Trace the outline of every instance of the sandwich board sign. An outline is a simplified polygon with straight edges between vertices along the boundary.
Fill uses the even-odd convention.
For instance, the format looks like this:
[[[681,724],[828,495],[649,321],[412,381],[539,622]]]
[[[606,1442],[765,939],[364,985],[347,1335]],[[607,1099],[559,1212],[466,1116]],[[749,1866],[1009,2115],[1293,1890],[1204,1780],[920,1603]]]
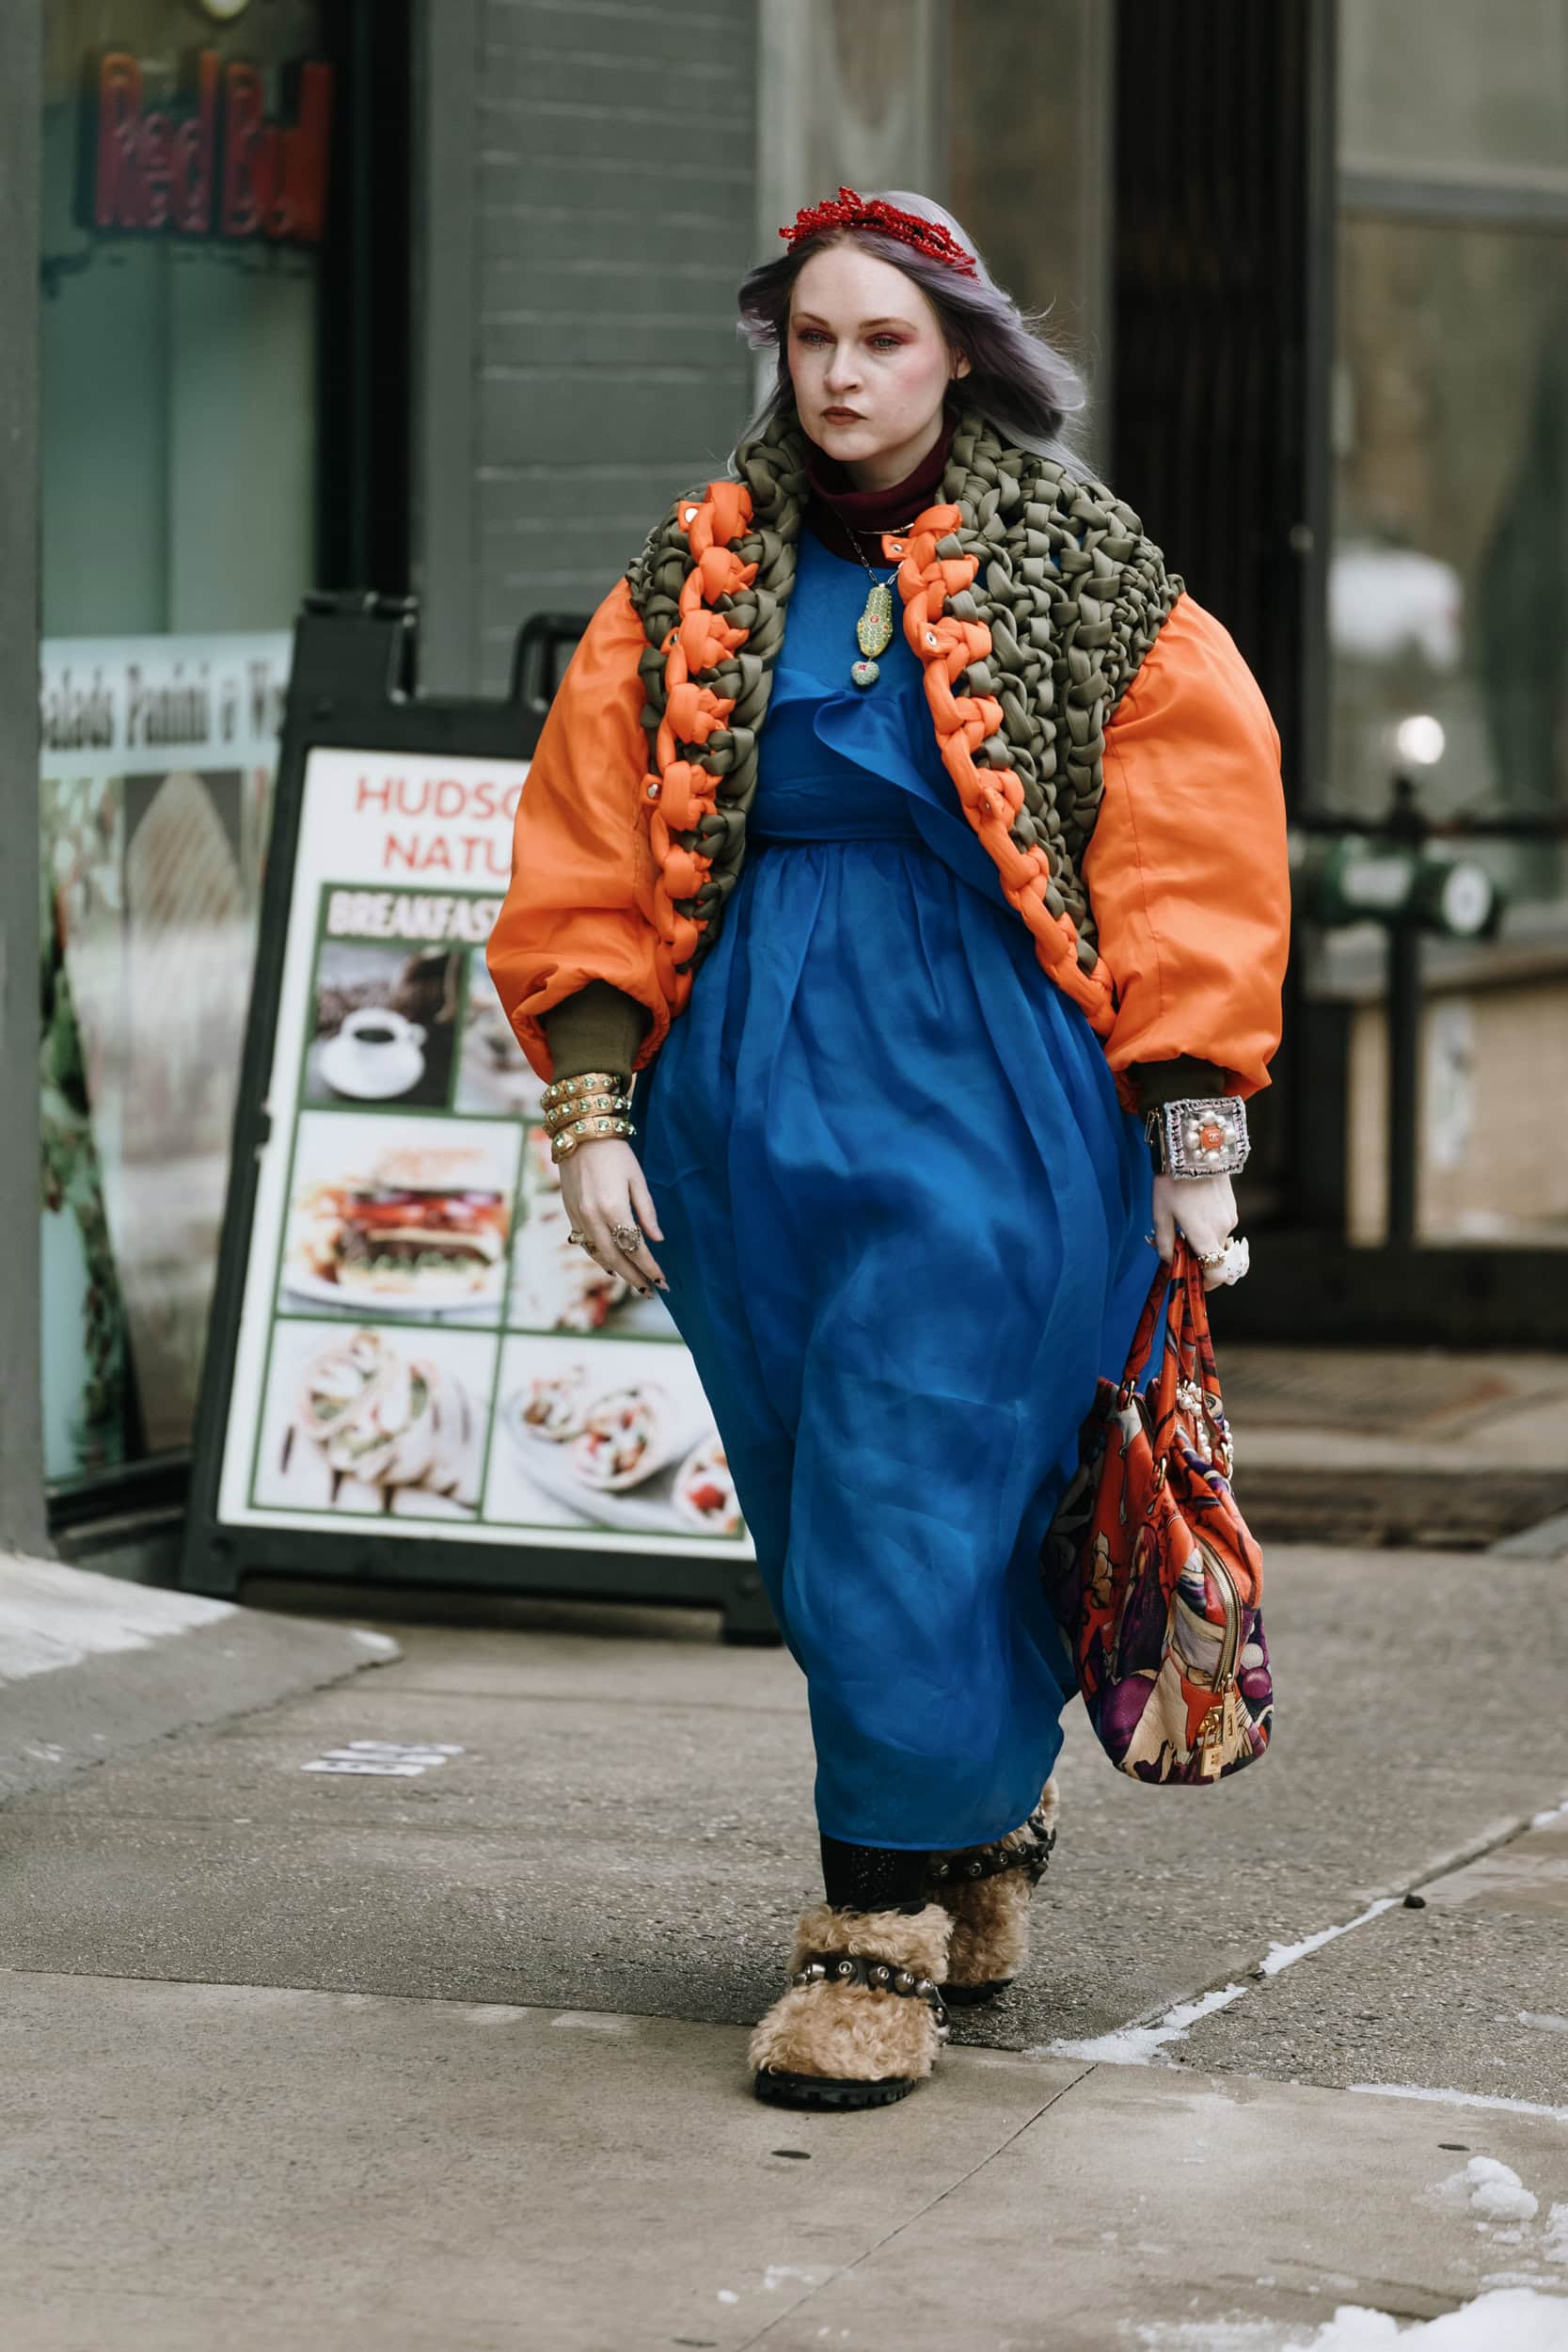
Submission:
[[[644,1300],[573,1245],[539,1104],[542,1084],[522,1056],[488,979],[484,946],[510,878],[513,825],[557,660],[582,625],[542,616],[523,630],[509,700],[443,701],[412,692],[417,615],[405,600],[313,597],[297,627],[226,1214],[198,1426],[182,1583],[230,1596],[256,1571],[718,1604],[733,1639],[769,1638],[771,1623],[710,1405],[659,1293]]]

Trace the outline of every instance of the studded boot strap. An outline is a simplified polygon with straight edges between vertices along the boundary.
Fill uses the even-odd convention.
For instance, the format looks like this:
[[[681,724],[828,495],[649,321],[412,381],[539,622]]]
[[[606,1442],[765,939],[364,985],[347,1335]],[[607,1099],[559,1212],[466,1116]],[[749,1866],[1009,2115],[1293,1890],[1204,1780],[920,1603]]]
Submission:
[[[947,2031],[947,2010],[936,1981],[872,1956],[828,1953],[808,1953],[789,1979],[795,1988],[826,1981],[847,1984],[858,1984],[875,1992],[890,1993],[900,1997],[923,1999],[931,2009],[939,2032]]]
[[[933,1853],[929,1858],[927,1876],[931,1883],[943,1886],[982,1881],[1014,1869],[1025,1870],[1032,1887],[1044,1876],[1056,1837],[1055,1828],[1049,1826],[1042,1808],[1037,1807],[1022,1827],[1026,1836],[1014,1845],[1003,1840],[974,1848]]]

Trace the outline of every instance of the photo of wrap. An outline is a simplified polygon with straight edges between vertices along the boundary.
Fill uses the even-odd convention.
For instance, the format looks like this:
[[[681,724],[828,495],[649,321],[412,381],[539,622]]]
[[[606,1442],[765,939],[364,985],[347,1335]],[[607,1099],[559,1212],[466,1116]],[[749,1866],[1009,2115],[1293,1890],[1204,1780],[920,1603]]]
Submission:
[[[580,1429],[570,1442],[569,1462],[576,1475],[590,1488],[614,1493],[636,1486],[686,1453],[691,1438],[692,1407],[680,1407],[665,1387],[657,1381],[640,1381],[601,1394],[587,1412]]]
[[[491,1342],[439,1333],[406,1337],[383,1329],[278,1326],[255,1485],[255,1501],[272,1507],[400,1517],[472,1518],[477,1510],[486,1432],[486,1404],[494,1359]]]
[[[681,1464],[674,1480],[673,1502],[681,1518],[708,1534],[733,1537],[741,1534],[743,1522],[723,1444],[715,1431],[698,1442]]]
[[[594,1392],[588,1365],[577,1361],[561,1371],[540,1373],[530,1377],[512,1401],[512,1409],[520,1431],[559,1442],[572,1437],[581,1426],[588,1400]]]
[[[502,1353],[495,1439],[491,1451],[483,1517],[499,1523],[607,1527],[689,1539],[748,1541],[722,1447],[694,1366],[684,1349],[595,1337],[586,1348],[547,1338],[509,1338]]]

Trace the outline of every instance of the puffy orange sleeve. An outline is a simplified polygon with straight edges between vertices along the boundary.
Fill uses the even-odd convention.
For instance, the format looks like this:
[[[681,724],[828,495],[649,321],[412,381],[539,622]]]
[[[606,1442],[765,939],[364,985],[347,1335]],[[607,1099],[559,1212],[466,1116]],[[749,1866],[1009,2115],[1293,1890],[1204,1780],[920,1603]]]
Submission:
[[[647,1008],[651,1019],[632,1066],[640,1070],[653,1057],[668,1030],[672,1011],[657,978],[655,930],[643,911],[653,859],[640,818],[640,800],[648,768],[648,741],[641,721],[645,695],[637,665],[646,641],[624,576],[595,611],[559,683],[523,786],[515,826],[511,882],[487,948],[490,975],[515,1035],[534,1072],[547,1082],[555,1073],[542,1015],[594,979],[605,981]]]
[[[1290,938],[1290,886],[1279,737],[1258,684],[1224,626],[1183,593],[1173,608],[1105,734],[1102,803],[1082,865],[1103,953],[1115,981],[1118,1007],[1104,1050],[1120,1081],[1132,1066],[1191,1056],[1224,1068],[1229,1091],[1248,1097],[1268,1084],[1267,1066],[1280,1040],[1282,986]]]

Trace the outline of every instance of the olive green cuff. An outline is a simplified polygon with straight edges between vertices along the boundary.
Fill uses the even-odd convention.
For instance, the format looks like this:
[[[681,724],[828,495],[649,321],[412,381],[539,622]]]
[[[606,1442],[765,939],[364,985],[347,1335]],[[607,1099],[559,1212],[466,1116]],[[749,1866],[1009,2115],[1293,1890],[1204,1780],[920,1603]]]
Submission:
[[[1180,1056],[1151,1063],[1131,1065],[1128,1075],[1137,1089],[1140,1111],[1154,1109],[1171,1101],[1216,1097],[1230,1092],[1225,1069],[1194,1057]]]
[[[594,979],[539,1017],[550,1049],[555,1078],[573,1077],[598,1071],[629,1073],[649,1024],[649,1014],[641,1002],[608,982]]]
[[[649,1023],[648,1012],[640,1001],[606,981],[592,980],[540,1017],[550,1048],[555,1077],[575,1077],[592,1071],[629,1072]],[[1155,1108],[1171,1100],[1215,1097],[1228,1091],[1225,1069],[1193,1057],[1182,1056],[1132,1067],[1128,1074],[1137,1089],[1140,1109]]]

